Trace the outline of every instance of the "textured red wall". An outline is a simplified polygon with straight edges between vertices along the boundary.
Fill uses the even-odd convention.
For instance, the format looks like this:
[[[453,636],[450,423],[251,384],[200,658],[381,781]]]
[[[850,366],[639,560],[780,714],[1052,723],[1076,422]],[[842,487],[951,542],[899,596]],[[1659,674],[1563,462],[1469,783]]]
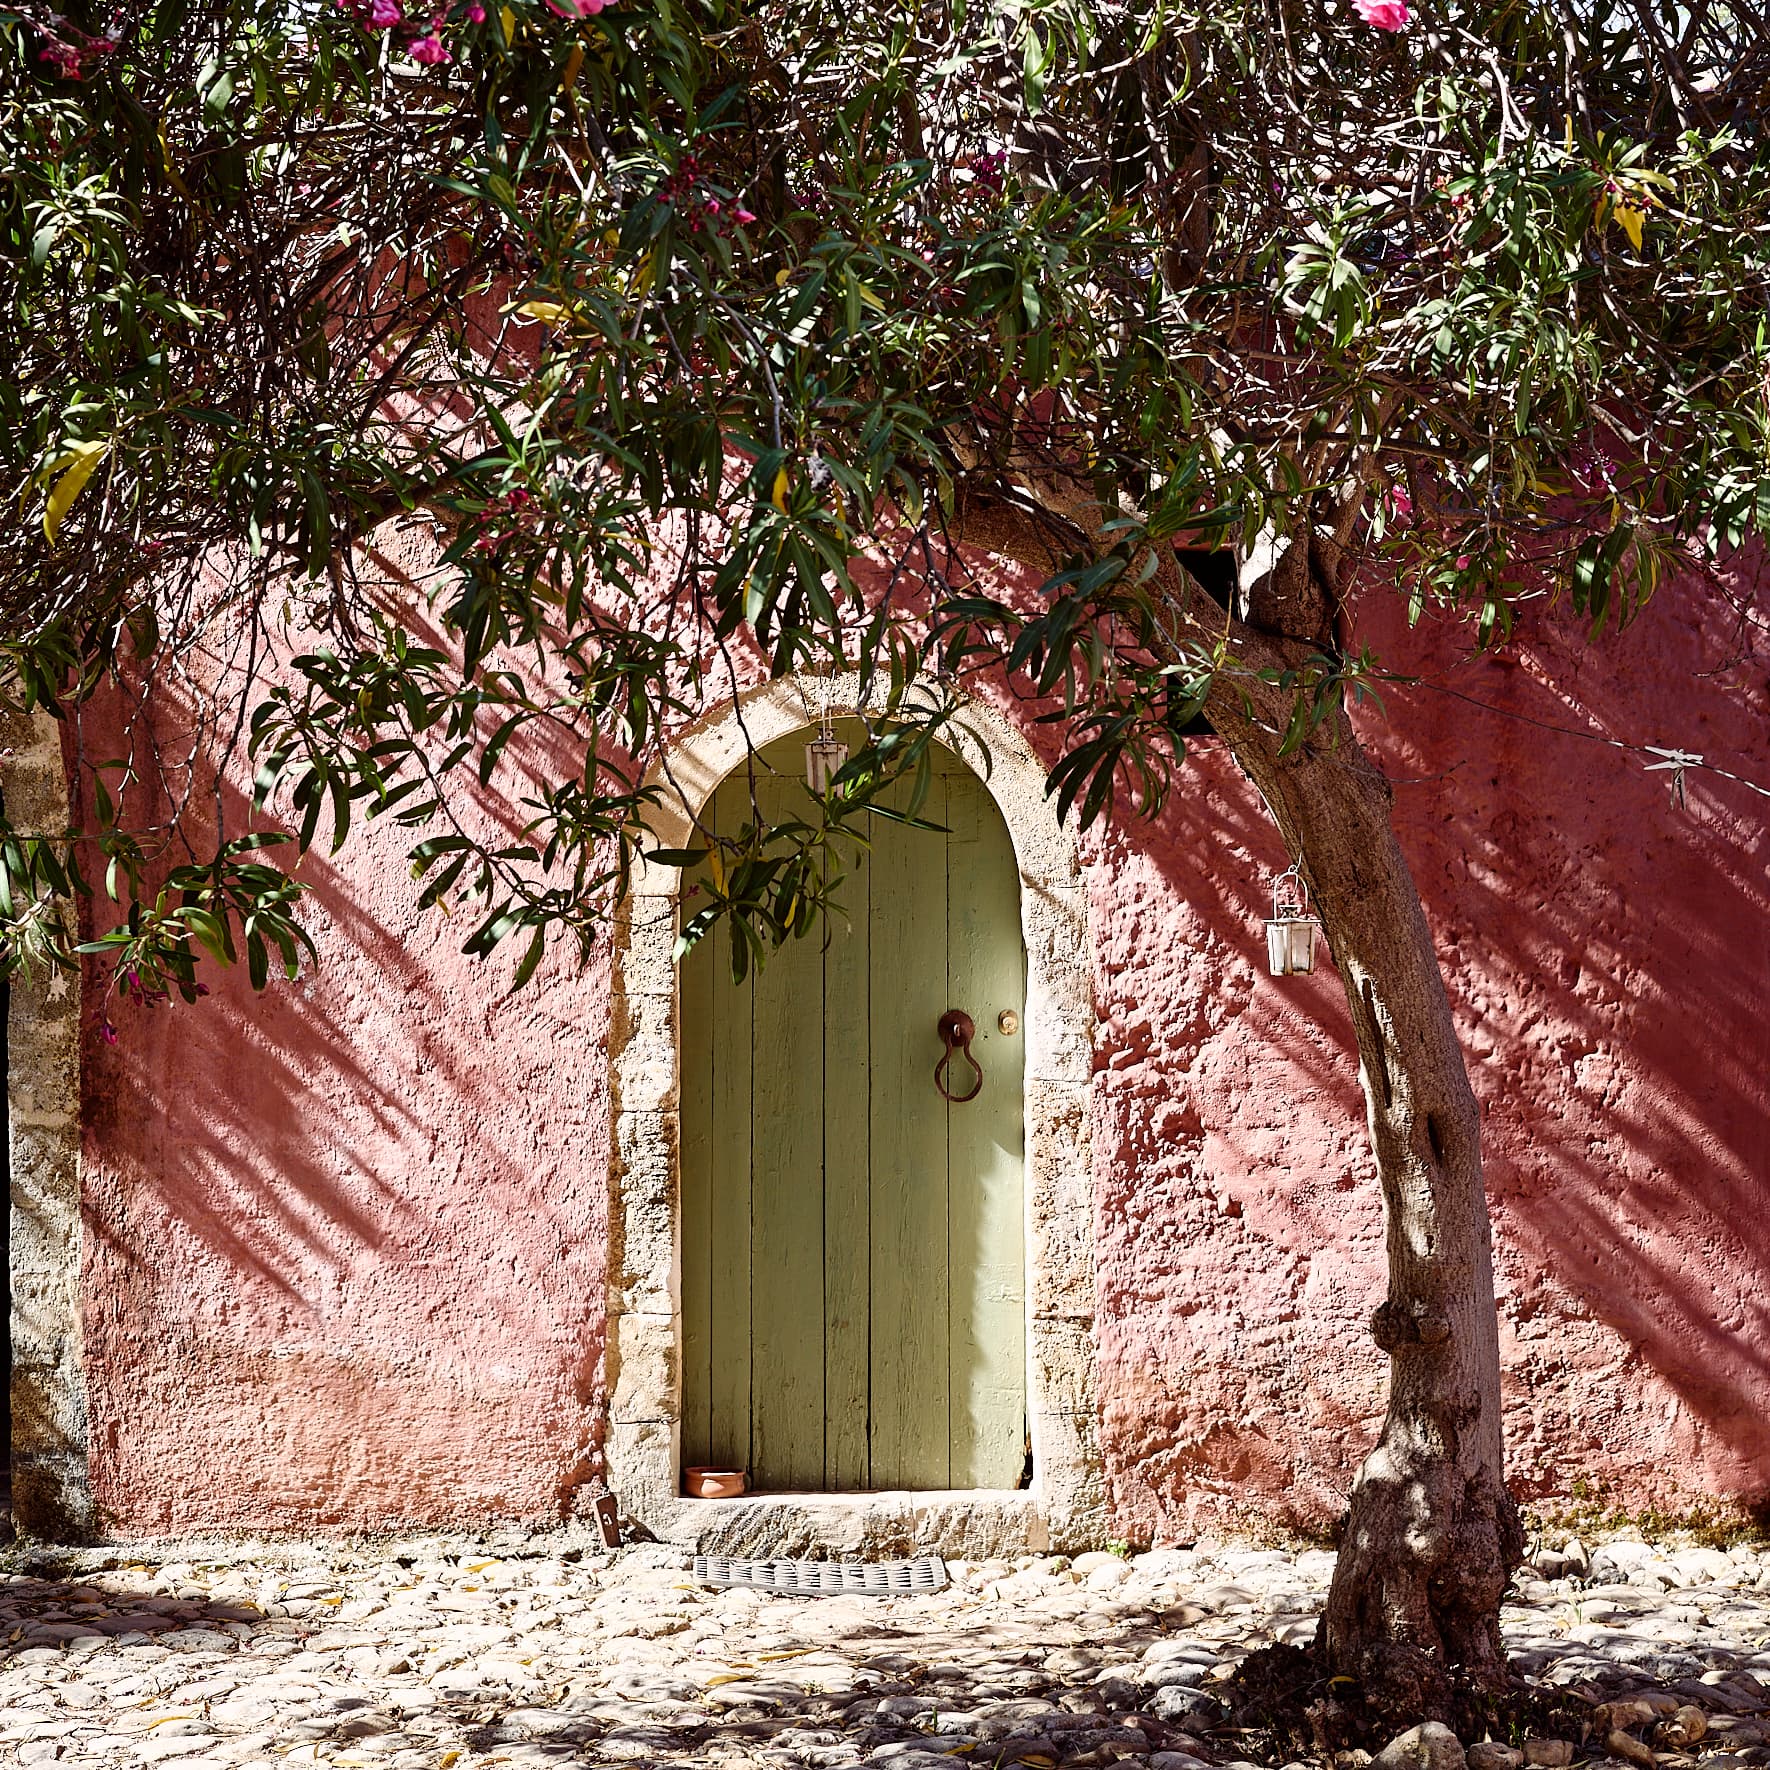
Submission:
[[[196,1010],[126,1011],[115,1048],[87,1037],[84,1307],[96,1494],[116,1530],[348,1527],[560,1516],[597,1460],[607,1199],[607,967],[555,967],[515,1000],[501,997],[506,970],[460,957],[461,927],[415,913],[395,832],[374,832],[303,869],[319,886],[322,969],[257,999],[234,977]],[[1509,648],[1509,662],[1458,663],[1453,643],[1378,626],[1385,657],[1429,680],[1389,692],[1390,719],[1365,724],[1396,785],[1396,816],[1439,940],[1485,1123],[1497,1238],[1512,1467],[1522,1496],[1567,1493],[1578,1476],[1631,1504],[1770,1490],[1770,1077],[1765,1028],[1767,801],[1709,775],[1692,776],[1682,810],[1637,756],[1525,721],[1694,750],[1769,780],[1764,661],[1747,655],[1718,597],[1668,589],[1636,627],[1593,648],[1540,632]],[[1381,1414],[1383,1366],[1363,1323],[1382,1293],[1380,1220],[1341,991],[1332,969],[1280,982],[1255,969],[1278,840],[1243,776],[1205,745],[1187,791],[1154,827],[1128,823],[1088,843],[1100,1022],[1096,1119],[1101,1430],[1122,1531],[1169,1538],[1235,1519],[1318,1524],[1332,1518]]]
[[[1395,785],[1395,819],[1434,927],[1484,1124],[1500,1293],[1509,1463],[1521,1499],[1590,1491],[1628,1509],[1770,1493],[1770,967],[1769,800],[1709,773],[1691,773],[1682,809],[1644,757],[1547,726],[1688,750],[1770,785],[1765,641],[1712,590],[1668,587],[1635,626],[1594,646],[1543,619],[1499,660],[1462,661],[1449,635],[1407,634],[1378,603],[1374,636],[1385,661],[1422,679],[1386,693],[1390,717],[1362,722]],[[1286,857],[1248,782],[1220,755],[1202,761],[1198,790],[1153,829],[1121,828],[1100,845],[1091,884],[1097,916],[1102,1085],[1096,1111],[1103,1426],[1115,1501],[1128,1530],[1172,1537],[1236,1516],[1318,1525],[1331,1521],[1381,1419],[1385,1369],[1363,1325],[1384,1291],[1381,1220],[1343,994],[1331,966],[1309,979],[1274,979],[1255,969],[1267,888]]]
[[[562,1516],[599,1462],[607,1217],[607,957],[580,973],[564,954],[549,958],[524,993],[507,996],[511,958],[487,966],[459,952],[473,922],[420,911],[404,859],[410,833],[371,825],[329,861],[322,841],[298,871],[316,889],[304,917],[323,955],[319,967],[255,996],[243,971],[203,966],[212,994],[197,1005],[147,1008],[97,997],[91,972],[84,1060],[84,1320],[94,1493],[102,1518],[123,1534],[228,1527],[272,1531]],[[506,796],[484,795],[477,810],[489,825],[514,834],[525,816],[519,742]],[[241,790],[252,764],[237,758],[227,771],[230,832],[248,826]],[[86,736],[89,756],[116,754],[122,740],[101,718]],[[158,703],[162,737],[189,724],[171,692]],[[112,1046],[97,1031],[107,1011],[119,1030]]]

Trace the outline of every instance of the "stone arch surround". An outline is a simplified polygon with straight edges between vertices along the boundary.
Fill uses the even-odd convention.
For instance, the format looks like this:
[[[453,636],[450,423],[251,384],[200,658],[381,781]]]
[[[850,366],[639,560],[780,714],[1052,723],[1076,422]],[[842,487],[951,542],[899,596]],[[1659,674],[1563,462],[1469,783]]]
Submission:
[[[82,1232],[80,1189],[80,985],[77,976],[40,972],[11,979],[7,1034],[12,1379],[10,1395],[12,1507],[17,1526],[28,1534],[63,1541],[89,1540],[96,1530],[88,1464],[89,1431],[80,1307]],[[59,724],[42,712],[0,719],[0,786],[11,823],[24,833],[59,834],[70,826],[69,794]]]
[[[1028,1403],[1035,1476],[1030,1490],[755,1496],[730,1502],[680,1498],[681,1323],[678,1126],[679,1064],[677,976],[672,958],[680,872],[642,865],[616,924],[610,1049],[612,1134],[607,1350],[606,1477],[624,1512],[661,1538],[724,1553],[905,1553],[930,1550],[965,1556],[1098,1544],[1107,1533],[1107,1515],[1096,1427],[1092,1173],[1089,1124],[1094,1018],[1087,902],[1074,834],[1058,824],[1044,794],[1044,770],[1017,728],[989,707],[968,703],[956,721],[956,752],[978,775],[1007,822],[1019,873],[1027,975],[1025,1102]],[[686,845],[691,819],[747,752],[808,726],[824,704],[839,715],[857,708],[858,679],[786,677],[726,704],[681,735],[650,780],[664,795],[651,823],[662,847]]]

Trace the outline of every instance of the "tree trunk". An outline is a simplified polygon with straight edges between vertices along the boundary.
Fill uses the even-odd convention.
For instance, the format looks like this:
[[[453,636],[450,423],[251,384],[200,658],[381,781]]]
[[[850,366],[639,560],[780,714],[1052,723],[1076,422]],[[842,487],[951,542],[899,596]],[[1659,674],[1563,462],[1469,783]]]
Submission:
[[[1378,1714],[1408,1721],[1447,1716],[1455,1683],[1496,1688],[1506,1675],[1498,1612],[1503,1591],[1523,1552],[1523,1531],[1503,1478],[1498,1332],[1476,1100],[1470,1088],[1424,908],[1392,826],[1390,784],[1362,749],[1343,708],[1336,708],[1290,757],[1279,756],[1295,700],[1279,679],[1343,648],[1340,543],[1306,529],[1245,592],[1239,618],[1228,621],[1163,545],[1137,563],[1174,624],[1170,637],[1208,647],[1225,636],[1239,667],[1215,680],[1204,713],[1261,791],[1309,885],[1347,992],[1386,1218],[1389,1289],[1370,1326],[1392,1363],[1389,1406],[1378,1444],[1360,1467],[1316,1650],[1329,1671],[1354,1677]],[[1012,501],[984,491],[964,496],[957,511],[966,540],[1045,572],[1058,570],[1064,551]],[[1040,508],[1104,554],[1114,540],[1090,485],[1033,469],[1026,480]],[[1197,666],[1180,648],[1171,661]]]
[[[1392,1361],[1388,1411],[1380,1439],[1359,1470],[1317,1648],[1329,1670],[1354,1677],[1378,1711],[1409,1720],[1446,1712],[1453,1674],[1484,1688],[1503,1682],[1506,1663],[1499,1630],[1500,1596],[1524,1549],[1521,1525],[1503,1479],[1499,1358],[1490,1233],[1482,1179],[1479,1122],[1424,909],[1391,823],[1389,783],[1361,748],[1344,714],[1331,718],[1297,755],[1279,761],[1272,729],[1277,705],[1255,723],[1226,709],[1218,727],[1261,790],[1303,868],[1344,983],[1360,1055],[1360,1077],[1386,1212],[1389,1289],[1371,1321],[1372,1334]]]

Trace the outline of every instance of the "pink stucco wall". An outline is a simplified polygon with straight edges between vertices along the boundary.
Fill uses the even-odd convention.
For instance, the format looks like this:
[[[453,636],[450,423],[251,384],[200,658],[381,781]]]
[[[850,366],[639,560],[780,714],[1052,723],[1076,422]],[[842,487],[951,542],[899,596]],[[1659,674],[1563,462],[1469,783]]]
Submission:
[[[1709,774],[1691,774],[1682,810],[1643,757],[1543,726],[1689,750],[1770,783],[1765,666],[1720,598],[1690,586],[1669,590],[1634,628],[1593,648],[1544,621],[1500,660],[1458,663],[1455,645],[1377,622],[1379,650],[1422,683],[1389,691],[1389,721],[1364,724],[1396,785],[1395,816],[1436,934],[1482,1113],[1495,1233],[1511,1476],[1522,1499],[1589,1491],[1630,1509],[1770,1493],[1770,1052],[1763,1000],[1770,970],[1769,800]],[[1362,1128],[1348,1016],[1335,973],[1279,981],[1252,969],[1265,885],[1284,857],[1245,780],[1219,757],[1158,829],[1122,829],[1100,844],[1091,883],[1098,920],[1103,1082],[1097,1115],[1103,1424],[1116,1504],[1129,1530],[1174,1536],[1236,1514],[1318,1526],[1332,1519],[1381,1417],[1385,1365],[1363,1326],[1383,1290],[1381,1214]]]
[[[462,926],[416,910],[401,831],[372,826],[330,862],[322,843],[300,866],[317,891],[306,920],[324,956],[319,968],[255,996],[243,971],[205,967],[212,994],[194,1008],[92,1002],[83,1052],[84,1324],[94,1493],[102,1518],[118,1532],[166,1532],[215,1525],[282,1531],[568,1514],[600,1451],[606,1221],[608,964],[548,963],[524,993],[508,996],[509,970],[461,956]],[[513,831],[524,815],[511,800],[487,798],[482,813]],[[105,1012],[119,1027],[114,1046],[96,1032]],[[232,828],[245,825],[236,791]]]
[[[459,957],[460,929],[413,912],[396,833],[375,832],[305,866],[319,886],[323,968],[259,999],[230,977],[199,1008],[127,1016],[115,1048],[89,1036],[85,1057],[85,1329],[96,1498],[121,1532],[219,1526],[282,1529],[559,1516],[599,1465],[607,1182],[607,967],[557,966],[512,1000],[502,972]],[[1522,1497],[1566,1494],[1577,1477],[1631,1506],[1770,1492],[1770,1066],[1762,1007],[1769,951],[1763,799],[1712,776],[1692,776],[1682,810],[1636,755],[1527,724],[1530,719],[1697,751],[1770,780],[1765,673],[1709,591],[1666,591],[1635,629],[1594,649],[1538,631],[1497,661],[1456,664],[1455,647],[1377,623],[1385,655],[1429,681],[1396,691],[1370,737],[1397,781],[1396,813],[1442,952],[1487,1123],[1514,1476]],[[1095,1111],[1100,1426],[1118,1525],[1127,1536],[1186,1536],[1208,1522],[1323,1523],[1333,1515],[1380,1416],[1383,1368],[1362,1324],[1382,1292],[1381,1233],[1343,1002],[1332,968],[1282,983],[1253,969],[1278,841],[1243,777],[1207,744],[1186,793],[1155,826],[1127,825],[1087,841],[1100,1025]]]

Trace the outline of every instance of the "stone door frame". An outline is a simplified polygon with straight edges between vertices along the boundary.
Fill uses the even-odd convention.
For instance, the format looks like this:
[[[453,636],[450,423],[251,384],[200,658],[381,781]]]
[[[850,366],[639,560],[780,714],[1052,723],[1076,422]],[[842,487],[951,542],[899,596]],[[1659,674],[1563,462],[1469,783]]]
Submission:
[[[7,1032],[7,1095],[10,1172],[9,1239],[12,1374],[10,1396],[12,1510],[20,1530],[56,1541],[89,1541],[97,1530],[89,1474],[89,1430],[81,1319],[80,977],[42,972],[12,977]],[[20,831],[58,836],[72,825],[61,725],[41,711],[0,721],[0,745],[10,752],[0,764],[0,784],[9,818]]]
[[[1106,1513],[1095,1414],[1093,1217],[1089,1114],[1094,1022],[1088,908],[1074,833],[1059,825],[1044,794],[1044,770],[1017,728],[991,708],[969,703],[956,721],[956,749],[1003,813],[1017,861],[1027,971],[1025,1081],[1027,1396],[1035,1475],[1030,1490],[753,1496],[736,1502],[680,1498],[681,1353],[678,990],[672,954],[681,873],[663,866],[640,866],[615,929],[610,1054],[612,1145],[606,1353],[606,1474],[624,1513],[662,1538],[729,1553],[937,1551],[973,1555],[1092,1545],[1106,1536]],[[684,733],[647,780],[664,794],[650,821],[661,847],[687,846],[693,817],[747,753],[813,724],[823,708],[838,716],[856,711],[858,679],[792,676],[766,685],[715,711]]]

